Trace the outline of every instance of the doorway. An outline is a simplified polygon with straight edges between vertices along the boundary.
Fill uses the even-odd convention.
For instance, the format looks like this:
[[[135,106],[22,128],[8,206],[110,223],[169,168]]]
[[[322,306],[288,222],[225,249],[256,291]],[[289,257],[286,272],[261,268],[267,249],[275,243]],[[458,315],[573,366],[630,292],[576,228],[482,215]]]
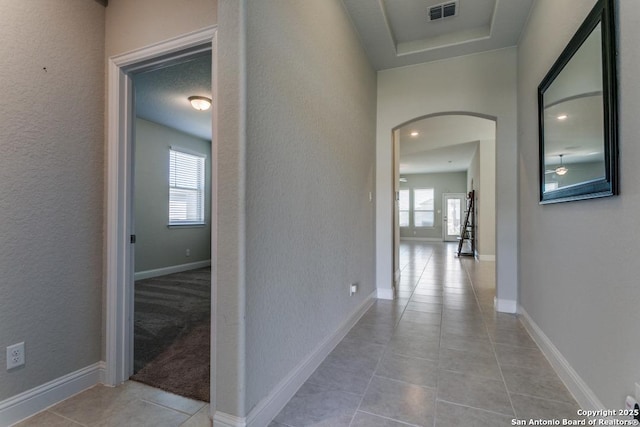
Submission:
[[[480,260],[494,261],[496,248],[495,199],[495,157],[496,121],[487,117],[460,113],[432,115],[415,119],[395,128],[393,132],[393,175],[394,203],[393,228],[394,232],[393,251],[394,283],[397,283],[402,273],[399,261],[399,246],[401,242],[427,242],[456,241],[460,235],[463,214],[466,208],[466,194],[474,188],[480,202],[476,213],[479,235],[475,237],[480,249],[476,254]]]
[[[135,101],[133,87],[133,75],[187,61],[208,52],[216,52],[216,30],[213,26],[205,29],[125,54],[110,58],[108,62],[108,134],[107,197],[107,227],[106,231],[107,249],[106,280],[106,356],[105,383],[114,386],[126,381],[133,373],[134,363],[133,335],[134,331],[133,315],[134,311],[134,252],[135,234],[133,210],[133,148],[135,113]],[[211,208],[211,247],[215,246],[217,219],[215,215],[216,210]],[[211,169],[215,175],[216,165],[216,144],[212,139],[211,152]],[[216,124],[217,108],[215,98],[211,109],[212,129]],[[210,203],[215,205],[215,185],[211,185]],[[215,87],[215,58],[212,62],[212,87]],[[210,391],[215,389],[215,372],[212,368]],[[210,303],[211,324],[215,318],[215,305]],[[215,294],[216,284],[215,277],[211,275],[211,292]],[[210,353],[215,355],[215,337],[211,338]]]
[[[461,230],[463,214],[465,210],[465,194],[457,193],[445,193],[443,196],[443,241],[448,242],[453,241],[457,241],[461,235]]]
[[[209,402],[211,274],[211,199],[211,109],[194,109],[189,99],[197,99],[203,102],[211,99],[211,70],[212,58],[210,50],[164,66],[132,73],[135,103],[133,129],[133,217],[135,241],[133,255],[134,274],[133,351],[133,380],[183,396]]]

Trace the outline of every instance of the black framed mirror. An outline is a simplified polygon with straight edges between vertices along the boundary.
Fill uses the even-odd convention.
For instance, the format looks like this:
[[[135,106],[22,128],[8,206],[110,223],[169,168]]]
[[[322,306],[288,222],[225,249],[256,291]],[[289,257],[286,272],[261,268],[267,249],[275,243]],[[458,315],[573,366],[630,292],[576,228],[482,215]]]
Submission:
[[[614,0],[599,0],[538,87],[540,191],[540,204],[553,203],[618,195],[617,95],[615,25]]]

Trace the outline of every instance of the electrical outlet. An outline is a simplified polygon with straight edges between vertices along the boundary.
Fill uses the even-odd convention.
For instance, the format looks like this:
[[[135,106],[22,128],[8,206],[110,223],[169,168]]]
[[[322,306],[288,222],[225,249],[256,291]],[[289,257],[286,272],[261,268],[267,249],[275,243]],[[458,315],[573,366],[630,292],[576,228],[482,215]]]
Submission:
[[[22,366],[25,364],[25,355],[24,342],[23,342],[6,347],[7,370],[8,370]]]
[[[186,249],[186,256],[189,257],[190,255],[190,249]]]

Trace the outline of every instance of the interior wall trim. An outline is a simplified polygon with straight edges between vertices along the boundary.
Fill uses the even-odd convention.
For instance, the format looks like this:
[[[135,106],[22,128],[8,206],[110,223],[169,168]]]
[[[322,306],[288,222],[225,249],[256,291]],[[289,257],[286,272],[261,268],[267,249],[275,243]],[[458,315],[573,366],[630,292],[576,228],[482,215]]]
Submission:
[[[403,241],[410,241],[429,242],[443,242],[443,239],[440,237],[401,237],[400,239],[401,243]]]
[[[96,385],[104,382],[105,372],[105,362],[97,362],[97,363],[68,374],[36,387],[0,402],[0,426],[8,426],[34,415],[70,397]]]
[[[213,418],[213,422],[216,427],[246,427],[247,425],[246,421],[246,417],[239,417],[222,412],[216,411]]]
[[[105,383],[114,386],[126,381],[133,372],[133,325],[131,321],[133,310],[133,287],[129,285],[134,278],[130,238],[132,231],[132,172],[131,168],[134,113],[133,106],[133,86],[131,73],[149,70],[185,59],[203,51],[212,51],[212,57],[216,59],[216,26],[212,26],[108,58],[107,65],[107,144],[106,167],[106,264],[105,268],[106,296],[105,337],[106,361]],[[214,238],[217,221],[212,201],[211,233]],[[217,167],[215,153],[212,151],[212,171]],[[212,110],[212,127],[216,126],[216,113]],[[212,366],[212,389],[214,389],[215,370]],[[215,319],[215,306],[212,306],[212,319]],[[217,285],[212,275],[212,290]],[[212,337],[212,348],[215,347],[215,337]],[[214,68],[217,61],[212,60]],[[215,144],[212,140],[212,150]]]
[[[162,276],[170,274],[182,272],[206,267],[211,266],[211,259],[206,260],[166,267],[138,272],[136,272],[134,276],[134,280],[138,280]]]
[[[518,306],[517,301],[511,300],[502,299],[494,298],[494,306],[497,312],[509,313],[514,314],[518,312]]]
[[[384,289],[378,288],[376,291],[376,298],[378,299],[389,300],[393,300],[394,298],[394,293],[393,289]]]
[[[551,364],[555,371],[576,400],[580,407],[586,410],[602,410],[606,409],[605,407],[586,383],[578,374],[567,360],[526,311],[522,306],[518,306],[518,311],[521,316],[522,323]]]
[[[321,343],[284,378],[274,387],[270,393],[255,406],[245,419],[217,411],[214,415],[214,425],[226,427],[262,427],[267,425],[273,420],[322,362],[372,305],[375,301],[376,291],[369,295],[335,331]]]

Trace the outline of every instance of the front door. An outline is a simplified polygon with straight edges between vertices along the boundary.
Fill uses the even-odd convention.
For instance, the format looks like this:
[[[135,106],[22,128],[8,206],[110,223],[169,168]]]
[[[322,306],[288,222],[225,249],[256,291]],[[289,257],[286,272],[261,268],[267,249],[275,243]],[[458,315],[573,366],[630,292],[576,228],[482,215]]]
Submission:
[[[465,203],[465,195],[460,193],[445,193],[443,196],[443,206],[444,210],[443,219],[443,241],[456,241],[460,235],[463,215],[466,206]]]

